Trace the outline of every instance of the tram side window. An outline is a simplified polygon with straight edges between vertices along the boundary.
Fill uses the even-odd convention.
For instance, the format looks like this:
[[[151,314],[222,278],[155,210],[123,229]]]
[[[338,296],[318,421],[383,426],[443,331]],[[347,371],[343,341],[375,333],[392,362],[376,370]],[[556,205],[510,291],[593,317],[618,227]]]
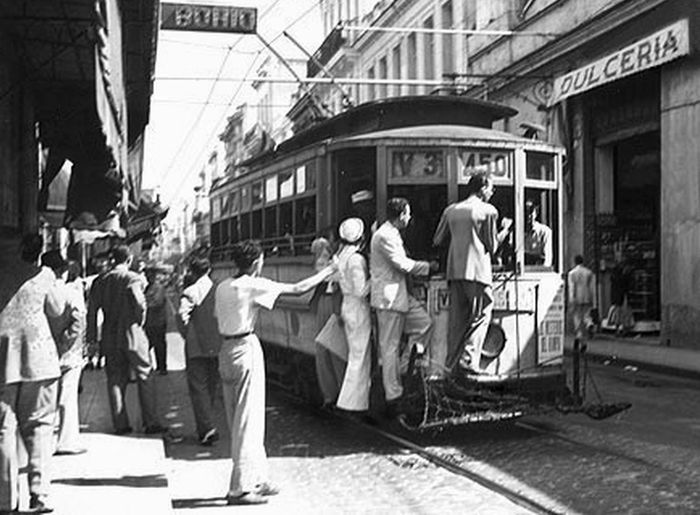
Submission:
[[[316,200],[315,196],[311,196],[296,200],[296,225],[295,236],[304,236],[313,235],[316,231]]]
[[[231,242],[229,232],[229,228],[230,220],[227,218],[221,221],[220,228],[220,237],[223,246]]]
[[[252,212],[252,219],[251,238],[256,239],[261,239],[263,236],[263,230],[262,209],[258,209]]]
[[[241,240],[251,239],[250,225],[250,221],[251,215],[250,213],[243,213],[240,218],[241,223],[240,228],[240,234]]]
[[[233,217],[230,219],[229,230],[230,242],[235,243],[239,241],[239,217]]]
[[[524,227],[524,247],[525,265],[531,267],[557,268],[559,260],[557,253],[558,245],[558,210],[557,193],[556,189],[536,188],[525,188]]]
[[[217,247],[221,244],[220,241],[220,234],[219,234],[221,222],[216,222],[211,225],[211,233],[210,237],[211,239],[211,243],[213,247]]]
[[[277,206],[272,206],[265,208],[265,219],[264,223],[265,227],[264,234],[266,238],[272,238],[277,236]]]
[[[280,204],[279,209],[279,228],[278,237],[282,237],[287,241],[292,241],[293,229],[293,202],[291,201]],[[292,244],[288,245],[284,243],[280,245],[278,251],[280,255],[289,255],[293,254]]]

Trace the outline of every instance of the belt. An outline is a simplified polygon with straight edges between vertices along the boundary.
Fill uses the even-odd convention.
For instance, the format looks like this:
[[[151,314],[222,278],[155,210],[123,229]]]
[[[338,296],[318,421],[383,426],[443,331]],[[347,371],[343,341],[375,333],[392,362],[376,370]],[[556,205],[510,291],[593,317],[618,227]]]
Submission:
[[[253,334],[253,330],[245,332],[239,333],[232,335],[222,335],[223,338],[227,340],[235,340],[244,338],[252,334]]]

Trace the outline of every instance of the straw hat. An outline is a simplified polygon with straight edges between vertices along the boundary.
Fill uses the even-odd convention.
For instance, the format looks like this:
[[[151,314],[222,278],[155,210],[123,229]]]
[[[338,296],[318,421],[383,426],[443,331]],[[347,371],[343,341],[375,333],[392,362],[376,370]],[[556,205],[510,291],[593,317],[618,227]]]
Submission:
[[[357,243],[362,237],[364,233],[364,222],[359,218],[348,218],[342,222],[339,228],[339,235],[341,239],[351,244]]]

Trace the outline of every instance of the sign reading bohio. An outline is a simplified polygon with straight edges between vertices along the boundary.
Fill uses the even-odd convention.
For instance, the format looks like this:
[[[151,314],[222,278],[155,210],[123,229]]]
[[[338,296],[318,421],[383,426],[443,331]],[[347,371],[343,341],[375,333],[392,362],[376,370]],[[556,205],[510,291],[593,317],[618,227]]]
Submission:
[[[218,5],[176,4],[170,3],[161,3],[161,28],[167,30],[175,30],[253,34],[257,28],[257,8],[235,7]]]
[[[689,53],[689,40],[688,19],[683,19],[630,45],[608,55],[594,62],[558,77],[554,81],[552,94],[549,100],[550,105],[569,97],[638,72],[658,66]]]

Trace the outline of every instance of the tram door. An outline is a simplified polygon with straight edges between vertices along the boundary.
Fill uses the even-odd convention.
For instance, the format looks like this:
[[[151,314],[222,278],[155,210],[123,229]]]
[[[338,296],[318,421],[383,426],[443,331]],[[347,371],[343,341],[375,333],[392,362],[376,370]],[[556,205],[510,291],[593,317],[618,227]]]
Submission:
[[[387,192],[387,198],[396,197],[404,197],[410,202],[412,213],[412,218],[404,234],[404,242],[408,253],[413,259],[424,260],[439,259],[438,250],[433,248],[432,239],[441,215],[447,204],[447,185],[389,185]]]
[[[360,147],[340,150],[333,153],[331,162],[334,185],[333,194],[336,217],[333,223],[337,225],[344,219],[351,216],[356,216],[362,218],[368,231],[376,217],[375,199],[376,195],[376,149],[372,147]]]

